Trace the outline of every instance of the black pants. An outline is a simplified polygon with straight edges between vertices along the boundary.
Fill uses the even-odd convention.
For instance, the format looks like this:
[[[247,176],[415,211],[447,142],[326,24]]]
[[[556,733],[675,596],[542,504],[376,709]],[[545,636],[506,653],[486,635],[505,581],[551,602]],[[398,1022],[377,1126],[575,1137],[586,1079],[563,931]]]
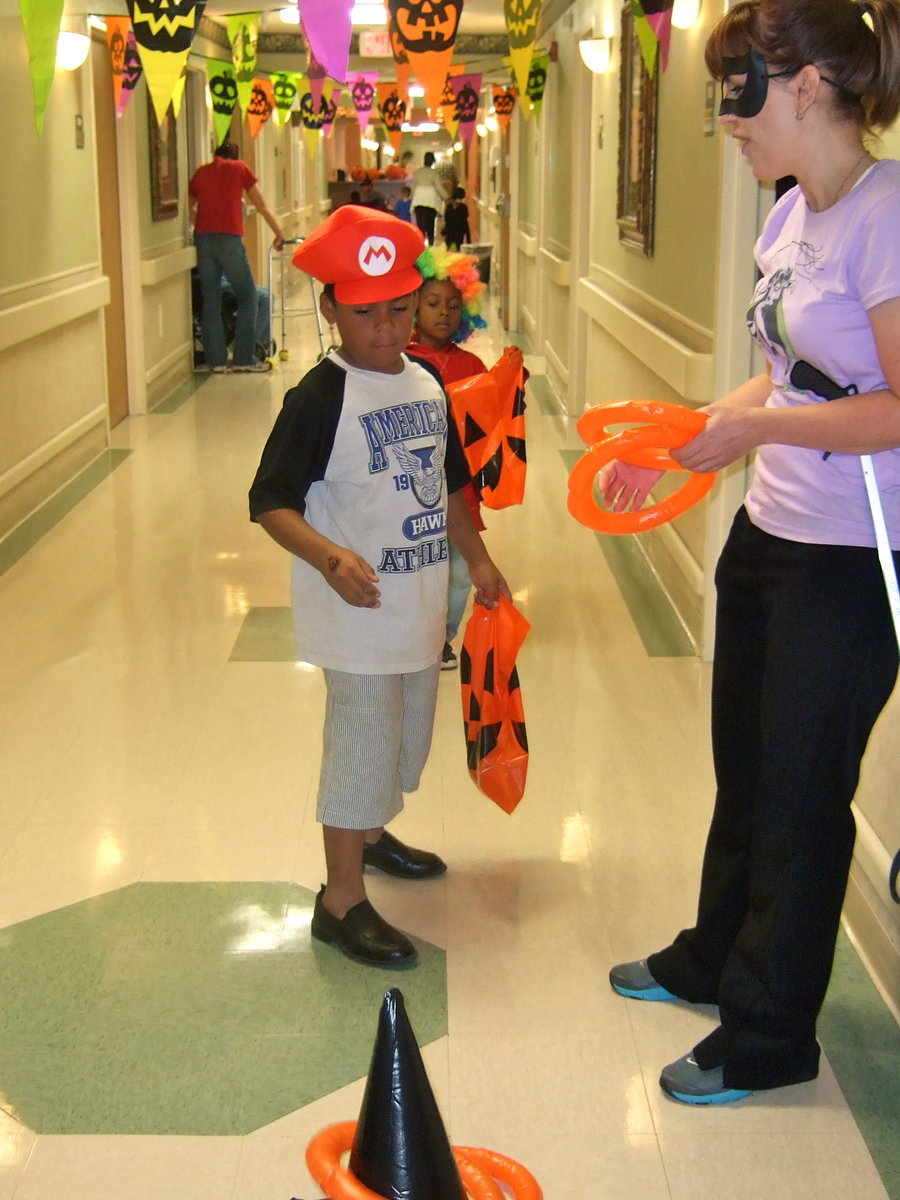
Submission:
[[[753,1089],[781,1086],[814,1078],[819,1067],[814,1025],[827,988],[855,836],[851,807],[862,757],[874,723],[892,691],[899,660],[883,581],[875,549],[800,544],[773,537],[754,527],[743,509],[737,515],[716,572],[717,611],[712,703],[712,734],[717,796],[704,859],[696,924],[648,962],[653,976],[683,1000],[719,1004],[721,1026],[695,1048],[694,1055],[702,1070],[723,1065],[725,1086]]]
[[[414,212],[416,224],[425,236],[426,242],[430,245],[434,244],[434,232],[436,220],[438,215],[437,210],[430,207],[420,205],[415,207]]]

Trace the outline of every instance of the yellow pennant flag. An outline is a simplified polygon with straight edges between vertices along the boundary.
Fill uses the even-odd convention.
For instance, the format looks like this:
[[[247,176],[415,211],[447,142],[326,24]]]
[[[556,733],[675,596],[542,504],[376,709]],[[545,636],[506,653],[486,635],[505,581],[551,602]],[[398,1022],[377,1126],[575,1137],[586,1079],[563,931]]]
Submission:
[[[186,66],[191,44],[204,9],[206,0],[185,0],[177,6],[170,6],[157,0],[127,0],[129,11],[143,69],[157,120],[160,125]]]
[[[254,79],[256,75],[258,33],[260,13],[246,13],[227,16],[227,31],[231,46],[235,80],[237,84],[238,102],[242,114],[245,114],[251,99]]]

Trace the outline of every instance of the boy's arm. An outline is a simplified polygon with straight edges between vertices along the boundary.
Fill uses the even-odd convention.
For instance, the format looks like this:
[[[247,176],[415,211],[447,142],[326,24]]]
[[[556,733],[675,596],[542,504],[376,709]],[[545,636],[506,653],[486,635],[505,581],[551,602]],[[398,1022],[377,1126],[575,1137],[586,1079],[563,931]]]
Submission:
[[[328,585],[347,603],[355,607],[380,608],[380,591],[375,585],[379,577],[370,565],[360,556],[348,548],[340,546],[316,531],[296,509],[282,508],[258,513],[257,521],[279,545],[320,571]]]
[[[479,532],[476,528],[462,490],[450,494],[448,501],[448,535],[467,563],[471,580],[476,590],[475,601],[489,607],[496,607],[498,595],[502,594],[508,599],[512,599],[507,583],[489,555]]]

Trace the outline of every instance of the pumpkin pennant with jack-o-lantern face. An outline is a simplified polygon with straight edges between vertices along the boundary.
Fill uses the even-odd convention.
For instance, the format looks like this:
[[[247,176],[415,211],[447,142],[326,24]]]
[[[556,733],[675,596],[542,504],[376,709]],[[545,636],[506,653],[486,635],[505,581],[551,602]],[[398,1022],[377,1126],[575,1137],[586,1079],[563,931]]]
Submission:
[[[369,121],[369,115],[375,102],[375,88],[378,78],[378,72],[363,72],[350,76],[348,86],[360,128],[364,131]]]
[[[406,118],[407,107],[394,84],[390,82],[378,83],[378,101],[382,122],[387,132],[389,139],[396,152],[398,151],[402,135],[402,126]]]
[[[517,92],[513,87],[504,88],[500,85],[493,84],[493,106],[502,132],[506,131],[516,102]]]
[[[456,114],[460,136],[465,144],[469,145],[473,136],[477,120],[482,79],[482,74],[459,75],[451,80],[451,84],[456,96]]]
[[[114,97],[114,107],[118,110],[121,98],[122,83],[127,45],[127,37],[130,27],[130,18],[110,16],[106,18],[106,36],[109,53],[113,79]]]
[[[528,77],[527,96],[535,117],[539,118],[544,94],[550,57],[548,53],[537,54],[533,57]]]
[[[129,13],[157,121],[161,123],[186,65],[191,45],[207,0],[127,0]]]
[[[388,0],[388,7],[400,41],[419,82],[425,90],[425,104],[431,113],[437,113],[454,48],[464,0]]]
[[[237,84],[231,66],[219,60],[206,59],[208,81],[213,109],[216,144],[220,145],[227,139],[238,97]]]
[[[503,0],[503,7],[509,42],[509,52],[513,81],[521,94],[525,94],[542,0]]]
[[[462,64],[452,64],[449,69],[447,77],[445,81],[440,105],[436,115],[438,121],[442,123],[450,134],[452,142],[456,140],[458,125],[456,94],[452,86],[452,79],[462,74],[466,67]]]
[[[123,65],[119,105],[115,108],[117,117],[122,115],[143,73],[142,66],[133,29],[129,28],[126,37],[125,57]]]
[[[277,125],[284,126],[290,118],[290,113],[297,96],[297,77],[294,73],[286,72],[274,72],[271,77],[274,101],[273,117]]]
[[[232,53],[232,60],[238,95],[238,103],[242,114],[246,113],[251,100],[254,79],[256,74],[259,13],[246,13],[227,16],[227,31]]]
[[[267,77],[256,77],[253,82],[251,97],[246,116],[248,127],[253,138],[257,137],[261,128],[269,120],[274,108],[274,100],[273,85],[271,79]]]
[[[410,108],[410,99],[409,92],[412,70],[410,62],[398,30],[396,20],[393,14],[389,13],[388,30],[392,54],[394,60],[396,76],[396,87],[401,98]]]

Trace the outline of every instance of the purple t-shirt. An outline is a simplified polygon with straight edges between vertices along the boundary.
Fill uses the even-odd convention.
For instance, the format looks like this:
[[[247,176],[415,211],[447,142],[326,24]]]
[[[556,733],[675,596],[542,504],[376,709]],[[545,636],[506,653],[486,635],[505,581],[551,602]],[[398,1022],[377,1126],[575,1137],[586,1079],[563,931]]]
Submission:
[[[805,360],[843,387],[854,384],[860,393],[887,387],[866,312],[882,302],[900,296],[900,161],[884,160],[875,164],[843,199],[821,213],[810,210],[799,187],[791,190],[773,207],[755,249],[761,274],[748,314],[749,329],[770,362],[773,386],[767,407],[784,407],[826,402],[815,394],[798,390],[788,381],[794,362]],[[824,459],[821,451],[782,445],[764,445],[757,450],[754,478],[746,499],[746,507],[755,525],[778,537],[806,543],[874,546],[875,536],[858,455],[833,453]],[[872,455],[892,547],[900,550],[900,449]]]

